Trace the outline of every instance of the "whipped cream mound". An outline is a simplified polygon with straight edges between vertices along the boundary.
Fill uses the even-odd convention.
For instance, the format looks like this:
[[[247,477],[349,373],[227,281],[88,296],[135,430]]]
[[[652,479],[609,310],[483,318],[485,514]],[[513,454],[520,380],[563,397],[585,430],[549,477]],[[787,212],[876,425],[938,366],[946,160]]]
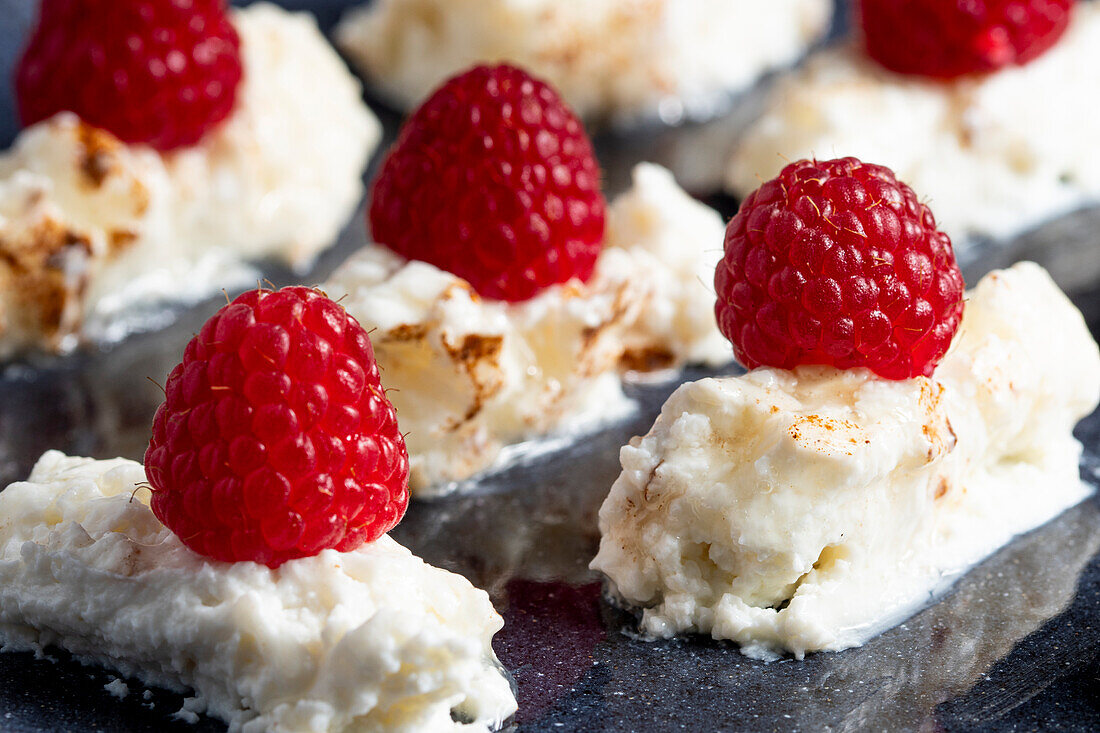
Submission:
[[[742,197],[778,173],[788,160],[853,156],[888,166],[935,210],[937,223],[960,245],[975,236],[1005,239],[1055,216],[1100,199],[1100,149],[1092,142],[1093,92],[1100,84],[1100,4],[1082,3],[1075,8],[1070,28],[1051,50],[1027,65],[1008,68],[993,74],[946,83],[895,74],[878,66],[853,44],[832,47],[811,55],[805,66],[773,87],[767,112],[743,133],[728,168],[728,187]]]
[[[349,13],[335,31],[336,42],[370,78],[372,84],[405,108],[412,108],[447,78],[478,62],[511,62],[552,83],[581,116],[633,117],[656,114],[669,121],[707,113],[724,94],[751,86],[766,70],[794,63],[827,28],[833,11],[830,0],[773,0],[761,3],[730,2],[726,0],[587,0],[581,3],[552,0],[378,0]]]
[[[0,637],[6,649],[40,650],[44,646],[62,647],[84,662],[106,666],[145,683],[194,694],[181,713],[188,718],[201,711],[228,722],[230,731],[488,731],[496,728],[517,709],[512,691],[493,654],[490,637],[503,626],[487,595],[456,574],[428,565],[387,536],[346,554],[327,549],[318,556],[290,561],[275,571],[252,562],[220,563],[194,554],[157,520],[145,500],[149,492],[134,488],[146,480],[142,465],[125,459],[93,460],[50,451],[42,456],[26,482],[11,484],[0,495]]]
[[[241,38],[244,75],[233,114],[195,146],[163,155],[146,146],[126,145],[106,132],[84,125],[71,113],[62,113],[22,131],[11,150],[0,156],[0,358],[31,349],[65,352],[81,340],[116,340],[126,314],[142,304],[197,300],[221,288],[254,282],[255,272],[244,263],[272,257],[301,269],[334,240],[362,196],[361,172],[382,133],[379,122],[360,100],[360,87],[306,13],[292,14],[262,2],[231,14]]]
[[[529,301],[515,304],[482,300],[465,280],[424,262],[408,261],[380,246],[369,246],[352,257],[321,287],[367,328],[410,450],[412,489],[420,496],[454,489],[452,483],[492,466],[505,446],[539,434],[570,429],[614,416],[625,404],[619,377],[620,371],[668,368],[691,362],[718,365],[731,361],[731,350],[716,328],[710,284],[721,250],[724,228],[720,215],[686,195],[665,169],[643,163],[635,169],[633,187],[610,205],[605,246],[590,282],[572,281],[550,288]]]
[[[866,370],[842,371],[825,367],[759,368],[743,376],[686,383],[670,397],[650,432],[621,449],[622,472],[600,511],[601,546],[591,566],[607,575],[613,595],[642,610],[641,631],[656,638],[694,632],[737,641],[747,655],[766,657],[785,650],[800,658],[808,651],[855,647],[915,611],[949,580],[1017,535],[1039,525],[1081,500],[1090,491],[1079,479],[1080,444],[1071,435],[1076,421],[1094,410],[1100,397],[1100,354],[1080,315],[1039,266],[1025,263],[989,275],[971,292],[956,342],[931,378],[887,381]]]

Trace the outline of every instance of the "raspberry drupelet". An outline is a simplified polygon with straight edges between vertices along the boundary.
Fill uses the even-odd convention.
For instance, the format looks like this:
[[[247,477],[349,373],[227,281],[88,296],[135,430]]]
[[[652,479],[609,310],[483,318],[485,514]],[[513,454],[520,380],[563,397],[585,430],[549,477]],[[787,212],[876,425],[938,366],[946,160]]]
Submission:
[[[731,342],[738,360],[747,367],[767,366],[790,368],[804,364],[822,364],[843,368],[866,367],[891,380],[930,374],[949,346],[962,317],[964,284],[949,237],[937,229],[932,213],[889,169],[850,158],[824,161],[802,160],[789,165],[747,197],[726,231],[724,257],[715,271],[716,315],[720,330]]]
[[[155,515],[194,551],[222,561],[250,560],[275,567],[292,558],[314,555],[324,549],[351,550],[388,532],[400,519],[408,504],[408,453],[393,408],[380,385],[378,369],[368,335],[358,322],[322,293],[302,286],[273,291],[260,289],[243,294],[217,312],[187,345],[182,362],[168,376],[165,401],[156,413],[145,463],[153,494],[151,505]]]
[[[592,273],[603,244],[606,204],[600,189],[600,173],[590,141],[578,119],[552,87],[517,68],[503,65],[476,67],[447,81],[406,120],[373,185],[369,221],[374,240],[407,258],[425,261],[467,280],[483,297],[514,302],[530,299],[548,286],[575,278],[586,281]]]
[[[990,72],[1014,64],[1024,64],[1039,56],[1055,44],[1067,28],[1075,0],[895,0],[858,0],[856,9],[859,29],[868,55],[883,66],[895,72],[947,79],[969,74]]]
[[[239,37],[226,14],[223,0],[133,2],[114,0],[43,0],[37,25],[17,67],[15,85],[21,121],[27,126],[65,110],[75,112],[85,123],[105,129],[126,143],[147,144],[163,152],[194,144],[232,112],[242,74]]]

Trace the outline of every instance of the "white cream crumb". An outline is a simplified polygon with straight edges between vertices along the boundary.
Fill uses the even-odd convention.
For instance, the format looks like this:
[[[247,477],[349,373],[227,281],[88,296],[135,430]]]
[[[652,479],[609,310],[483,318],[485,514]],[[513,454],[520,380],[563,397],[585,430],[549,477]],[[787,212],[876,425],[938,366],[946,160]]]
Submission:
[[[130,691],[129,686],[120,678],[114,678],[112,681],[104,685],[104,689],[113,696],[119,699],[124,699],[129,695]]]

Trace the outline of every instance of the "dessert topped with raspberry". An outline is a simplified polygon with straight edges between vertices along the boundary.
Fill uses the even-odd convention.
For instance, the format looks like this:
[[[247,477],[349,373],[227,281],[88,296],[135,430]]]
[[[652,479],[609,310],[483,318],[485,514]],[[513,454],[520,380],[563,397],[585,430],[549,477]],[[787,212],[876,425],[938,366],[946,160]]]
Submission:
[[[264,2],[226,11],[222,0],[142,3],[70,0],[42,3],[38,27],[28,42],[17,75],[19,106],[26,126],[0,164],[0,359],[35,350],[62,352],[84,341],[105,342],[142,326],[175,303],[198,300],[222,287],[243,288],[256,281],[255,261],[277,259],[301,271],[332,242],[362,197],[362,169],[381,134],[380,124],[361,101],[361,88],[307,14],[291,13]]]
[[[626,125],[648,117],[675,124],[686,118],[710,116],[727,108],[729,95],[751,88],[767,71],[791,65],[827,32],[833,9],[832,0],[771,0],[762,3],[718,2],[711,0],[588,0],[584,2],[560,2],[556,0],[388,0],[365,3],[349,12],[334,32],[337,44],[359,66],[375,88],[403,108],[414,108],[445,79],[478,62],[503,62],[523,67],[552,84],[584,119],[608,118]]]
[[[154,2],[141,5],[124,2],[105,3],[88,0],[44,3],[35,29],[17,67],[15,86],[21,121],[26,127],[64,111],[73,111],[87,124],[104,129],[126,143],[143,143],[164,151],[195,144],[233,111],[242,74],[239,36],[225,11],[224,0],[196,0],[186,3]]]
[[[673,369],[689,361],[719,365],[729,361],[729,350],[716,326],[708,281],[721,252],[712,245],[724,229],[720,216],[682,192],[668,172],[653,165],[637,166],[632,189],[606,205],[592,146],[576,116],[549,85],[513,66],[477,66],[444,83],[404,124],[373,185],[368,221],[376,243],[354,256],[323,285],[374,333],[375,349],[408,438],[413,492],[440,493],[495,463],[506,445],[555,431],[576,430],[629,409],[621,388],[620,372]]]
[[[741,199],[790,161],[827,153],[830,157],[851,156],[886,164],[934,205],[937,221],[952,240],[960,256],[968,256],[980,242],[1005,241],[1070,210],[1100,202],[1100,158],[1091,127],[1083,121],[1092,117],[1093,91],[1100,83],[1100,5],[1062,0],[868,0],[859,4],[853,36],[812,53],[802,67],[781,79],[766,96],[761,115],[738,135],[727,170],[727,189]]]
[[[1075,0],[986,0],[976,3],[964,0],[859,0],[856,4],[857,27],[869,56],[891,71],[937,78],[950,79],[968,74],[992,72],[1010,65],[1025,64],[1038,57],[1058,42],[1068,26]]]
[[[601,547],[591,566],[605,573],[621,601],[642,609],[641,630],[652,638],[699,632],[737,641],[746,654],[765,658],[855,647],[926,605],[936,590],[1015,536],[1052,518],[1090,493],[1078,474],[1081,445],[1073,436],[1074,425],[1100,403],[1100,352],[1079,312],[1039,266],[1028,262],[985,276],[963,303],[962,282],[950,243],[916,193],[884,167],[846,159],[794,162],[747,197],[727,230],[725,253],[715,275],[718,321],[749,373],[683,384],[670,398],[649,433],[621,449],[622,472],[600,510]]]
[[[503,622],[484,593],[456,574],[428,565],[387,535],[408,506],[408,457],[365,330],[338,305],[316,290],[293,287],[249,292],[222,308],[186,346],[181,364],[168,377],[165,402],[154,419],[146,466],[124,459],[96,460],[46,452],[26,480],[0,491],[0,639],[5,649],[39,650],[58,645],[83,662],[105,666],[150,685],[194,692],[184,712],[202,711],[228,723],[231,730],[305,730],[482,731],[498,729],[516,710],[515,696],[490,644]]]

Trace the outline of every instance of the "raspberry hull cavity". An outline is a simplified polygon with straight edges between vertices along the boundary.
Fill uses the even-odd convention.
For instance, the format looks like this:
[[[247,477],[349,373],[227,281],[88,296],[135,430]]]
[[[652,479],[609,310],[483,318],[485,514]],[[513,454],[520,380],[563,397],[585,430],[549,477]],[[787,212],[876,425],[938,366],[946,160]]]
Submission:
[[[738,641],[745,653],[757,656],[841,649],[856,645],[897,623],[927,602],[932,591],[1018,534],[1041,524],[1089,494],[1077,471],[1081,447],[1071,434],[1075,422],[1095,409],[1100,393],[1100,354],[1079,313],[1038,266],[1026,263],[986,276],[970,294],[958,340],[931,377],[891,382],[862,369],[842,371],[828,367],[760,368],[744,376],[688,383],[672,395],[649,433],[621,450],[623,470],[600,511],[601,546],[592,566],[608,576],[614,593],[625,603],[642,608],[642,631],[657,638],[692,632]]]
[[[226,722],[232,731],[445,731],[481,733],[497,729],[516,709],[515,698],[492,653],[491,637],[503,624],[486,595],[458,575],[427,565],[387,536],[349,552],[328,551],[288,562],[275,571],[252,562],[222,563],[198,556],[158,521],[138,486],[147,480],[140,464],[120,459],[100,461],[48,452],[41,458],[28,479],[0,491],[0,637],[7,649],[41,650],[46,645],[61,647],[88,664],[100,664],[149,684],[194,695],[184,710],[202,712]]]

